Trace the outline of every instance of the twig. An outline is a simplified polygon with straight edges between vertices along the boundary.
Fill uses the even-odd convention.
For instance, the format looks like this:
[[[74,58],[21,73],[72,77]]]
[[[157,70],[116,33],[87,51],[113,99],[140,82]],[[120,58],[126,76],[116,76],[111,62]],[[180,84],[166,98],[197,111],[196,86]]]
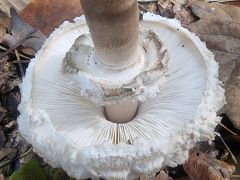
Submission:
[[[0,169],[9,164],[27,155],[32,151],[32,147],[30,148],[25,152],[19,156],[11,160],[9,160],[4,163],[0,165]]]
[[[19,52],[19,56],[27,59],[31,59],[31,58],[24,55],[20,53]],[[0,45],[0,49],[2,50],[6,50],[8,49]],[[11,52],[9,53],[13,54],[15,53]]]
[[[14,63],[29,63],[30,61],[29,60],[25,60],[17,61],[19,60],[15,60],[11,62]]]
[[[218,124],[228,131],[234,135],[238,136],[239,135],[235,133],[228,128],[224,125],[221,123]]]
[[[207,2],[232,2],[237,1],[239,0],[207,0]]]
[[[146,12],[149,12],[144,6],[139,3],[138,2],[138,6],[141,7],[139,8]]]
[[[235,178],[240,178],[240,175],[233,175],[230,177]]]
[[[215,133],[221,140],[227,149],[230,154],[232,159],[233,159],[234,163],[237,164],[238,163],[234,155],[231,151],[230,149],[225,142],[219,133],[215,132]]]
[[[17,48],[30,37],[32,37],[35,32],[36,34],[37,30],[33,30],[32,33],[31,31],[29,35],[25,37],[21,40],[15,45],[12,47],[11,47],[5,51],[1,56],[0,54],[0,59],[7,55],[9,53]]]
[[[21,75],[22,79],[24,76],[24,72],[20,58],[18,53],[17,49],[13,50],[15,51],[15,54],[17,58],[17,61],[19,61],[18,65],[19,65]]]

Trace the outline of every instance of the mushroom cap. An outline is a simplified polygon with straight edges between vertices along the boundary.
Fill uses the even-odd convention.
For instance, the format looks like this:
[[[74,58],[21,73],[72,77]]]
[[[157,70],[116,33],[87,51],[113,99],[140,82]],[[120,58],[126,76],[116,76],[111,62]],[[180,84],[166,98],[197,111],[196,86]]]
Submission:
[[[193,147],[197,141],[212,140],[214,136],[214,128],[220,120],[216,115],[217,110],[224,104],[224,91],[219,84],[218,77],[218,65],[214,60],[214,56],[194,34],[181,27],[179,22],[148,13],[145,13],[139,29],[151,30],[158,34],[168,51],[170,57],[166,76],[167,80],[164,85],[158,87],[160,92],[155,98],[141,103],[136,116],[132,121],[124,124],[118,124],[106,120],[102,107],[95,104],[84,97],[80,96],[79,85],[61,72],[61,65],[66,53],[74,43],[75,39],[81,35],[88,32],[88,28],[83,16],[76,18],[74,23],[65,22],[51,34],[35,57],[30,63],[25,77],[21,86],[22,100],[19,106],[20,115],[18,119],[19,130],[22,136],[33,146],[33,150],[41,156],[49,163],[55,167],[61,167],[72,177],[79,178],[100,177],[110,179],[132,179],[143,174],[151,175],[159,171],[163,165],[176,166],[183,163],[187,159],[189,149]]]

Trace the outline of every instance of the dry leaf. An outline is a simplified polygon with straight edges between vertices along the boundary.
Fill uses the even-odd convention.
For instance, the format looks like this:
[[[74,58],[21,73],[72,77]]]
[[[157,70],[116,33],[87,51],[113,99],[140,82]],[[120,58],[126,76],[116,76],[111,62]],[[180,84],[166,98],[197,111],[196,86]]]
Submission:
[[[8,62],[8,56],[5,56],[0,63],[0,92],[1,94],[4,93],[11,91],[12,89],[20,83],[20,79],[16,76],[16,69],[13,65],[12,63]]]
[[[161,170],[159,174],[158,175],[154,177],[140,176],[140,180],[174,180],[170,177],[169,176],[164,170]]]
[[[169,0],[160,0],[158,3],[158,7],[160,15],[164,17],[170,18],[174,18],[173,5],[173,3]]]
[[[184,168],[190,179],[195,180],[229,180],[232,174],[235,170],[235,166],[229,164],[218,160],[209,155],[196,150],[192,150],[190,153],[188,161],[185,163]]]
[[[26,8],[22,11],[21,16],[26,22],[37,29],[38,29],[46,35],[48,35],[65,20],[70,20],[70,21],[76,17],[82,15],[82,9],[79,0],[68,0],[70,1],[62,0],[31,0],[31,1]]]
[[[160,7],[164,9],[168,7],[169,3],[171,3],[171,1],[169,0],[159,0],[158,3],[158,5],[162,6]]]
[[[157,3],[155,2],[140,2],[142,3],[138,3],[140,7],[141,8],[145,11],[147,12],[148,11],[154,13],[156,13],[157,9]]]
[[[21,12],[27,5],[30,0],[1,0],[0,3],[0,10],[5,13],[10,17],[10,8],[12,7],[18,11],[19,12]]]
[[[9,17],[6,15],[8,14],[6,14],[1,11],[0,12],[0,25],[2,25],[4,27],[9,27],[9,25],[11,21]]]
[[[227,103],[225,108],[228,116],[233,124],[237,129],[240,129],[240,61],[235,67],[226,85],[226,93],[225,91],[226,99]]]
[[[220,80],[225,84],[225,89],[229,89],[227,83],[233,70],[237,63],[239,63],[240,57],[240,8],[235,6],[231,6],[225,5],[218,3],[207,3],[200,1],[199,2],[192,4],[191,7],[194,14],[200,18],[200,20],[196,22],[189,25],[188,27],[191,31],[196,33],[202,40],[206,42],[207,47],[215,54],[215,60],[219,63],[220,67],[219,71],[220,75]],[[236,111],[231,109],[233,104],[238,105],[240,104],[240,98],[227,98],[227,106],[221,110],[221,113],[226,113],[231,116],[230,120],[236,125],[236,123],[240,118],[240,114]],[[240,92],[240,87],[236,86],[234,91],[228,91],[227,96],[238,96],[234,92]],[[240,106],[236,106],[235,110],[237,108]],[[231,79],[235,77],[232,76]]]
[[[184,7],[182,8],[178,7],[180,8],[177,10],[175,10],[176,6],[178,6],[178,4],[175,4],[173,8],[175,14],[175,18],[179,20],[181,22],[182,26],[186,27],[187,26],[193,22],[195,21],[195,17],[194,17],[189,9]]]
[[[23,21],[12,7],[10,11],[11,13],[12,21],[12,25],[11,34],[5,34],[2,39],[4,43],[6,43],[10,48],[4,53],[0,57],[0,59],[10,52],[14,49],[21,45],[25,47],[29,47],[35,49],[36,51],[40,49],[42,45],[46,38],[40,31],[33,28]]]

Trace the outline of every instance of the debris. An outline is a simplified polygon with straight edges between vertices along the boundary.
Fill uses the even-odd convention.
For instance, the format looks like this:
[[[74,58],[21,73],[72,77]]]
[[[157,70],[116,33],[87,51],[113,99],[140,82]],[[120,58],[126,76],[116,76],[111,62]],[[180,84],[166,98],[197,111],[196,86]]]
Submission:
[[[157,175],[153,177],[144,176],[140,176],[140,179],[138,180],[174,180],[170,177],[169,176],[164,170],[161,170],[158,175]]]
[[[2,127],[0,125],[0,149],[3,148],[5,144],[7,139],[6,138]]]
[[[155,2],[150,2],[146,3],[141,3],[140,5],[144,7],[144,11],[145,10],[148,12],[156,13],[158,8],[157,5],[157,3]]]
[[[0,62],[0,93],[6,93],[10,91],[16,86],[19,84],[20,80],[20,79],[17,75],[16,69],[12,63],[11,62],[7,62],[9,58],[10,57],[6,56]]]
[[[76,17],[82,15],[82,9],[79,0],[72,0],[68,1],[64,0],[31,0],[27,7],[24,9],[20,15],[23,19],[25,21],[32,26],[37,29],[38,29],[46,35],[50,35],[52,31],[62,23],[67,20],[71,21]]]
[[[189,25],[188,28],[193,32],[200,36],[201,39],[206,42],[207,47],[215,54],[215,60],[219,63],[220,67],[220,79],[223,83],[224,87],[226,90],[226,105],[222,108],[221,113],[227,113],[230,119],[236,128],[240,128],[240,110],[239,112],[240,104],[240,100],[239,95],[240,91],[239,76],[239,65],[236,65],[239,63],[240,51],[240,25],[239,21],[240,17],[240,8],[235,6],[230,6],[217,3],[207,3],[200,1],[199,2],[192,4],[191,7],[194,14],[200,18],[200,20]]]
[[[9,47],[10,48],[6,51],[1,55],[0,54],[0,59],[5,56],[10,52],[15,49],[21,45],[25,47],[29,47],[35,49],[35,50],[39,50],[41,47],[46,38],[47,37],[40,32],[40,31],[33,28],[24,22],[19,16],[13,8],[11,8],[10,11],[12,19],[12,25],[11,34],[6,34],[2,37],[3,43],[6,43]]]
[[[159,14],[164,17],[170,18],[174,18],[175,14],[174,16],[173,7],[173,3],[169,0],[162,0],[158,1],[158,6]]]
[[[1,26],[6,28],[7,27],[10,25],[11,20],[10,19],[4,12],[0,11],[0,24]]]
[[[1,0],[0,3],[0,10],[5,13],[9,16],[10,16],[10,8],[13,7],[15,9],[19,12],[21,12],[26,6],[29,2],[31,0]]]
[[[186,27],[195,21],[195,17],[194,17],[189,9],[190,8],[185,8],[184,6],[183,8],[179,7],[176,11],[175,9],[178,5],[177,3],[175,6],[174,4],[173,10],[175,14],[175,18],[179,20],[181,22],[182,26]]]
[[[230,120],[235,127],[235,128],[240,129],[240,63],[239,61],[233,70],[231,75],[228,81],[225,86],[226,92],[225,90],[227,104],[225,106],[225,110]]]
[[[224,84],[228,80],[234,67],[239,58],[240,54],[239,47],[240,49],[240,25],[239,21],[240,15],[240,9],[239,7],[224,5],[217,3],[206,3],[202,1],[197,1],[199,2],[191,4],[191,8],[194,14],[201,19],[189,25],[188,28],[193,32],[197,34],[202,40],[206,42],[207,47],[215,54],[215,59],[220,65],[220,79]]]
[[[230,178],[232,174],[235,170],[235,166],[234,166],[222,161],[220,161],[209,155],[196,150],[192,150],[191,149],[189,158],[187,162],[185,163],[184,168],[190,178],[196,180],[217,180],[230,179]]]

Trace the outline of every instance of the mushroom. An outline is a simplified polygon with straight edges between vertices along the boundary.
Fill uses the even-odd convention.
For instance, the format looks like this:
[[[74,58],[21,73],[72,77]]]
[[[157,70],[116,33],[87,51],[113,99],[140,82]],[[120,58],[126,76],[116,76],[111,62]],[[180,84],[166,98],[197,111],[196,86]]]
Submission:
[[[51,34],[29,65],[21,87],[22,97],[19,107],[20,115],[18,119],[18,126],[21,134],[33,147],[34,151],[55,167],[62,167],[71,177],[80,178],[99,177],[109,179],[132,179],[141,175],[152,175],[160,170],[164,166],[175,166],[184,162],[188,156],[188,152],[198,141],[207,140],[211,141],[214,137],[214,128],[220,120],[216,115],[217,110],[224,104],[224,92],[218,80],[218,65],[214,60],[214,56],[199,39],[198,37],[181,26],[177,20],[171,20],[149,13],[144,14],[142,22],[138,22],[138,12],[136,0],[115,0],[109,1],[81,0],[85,16],[77,17],[73,23],[65,22]]]

